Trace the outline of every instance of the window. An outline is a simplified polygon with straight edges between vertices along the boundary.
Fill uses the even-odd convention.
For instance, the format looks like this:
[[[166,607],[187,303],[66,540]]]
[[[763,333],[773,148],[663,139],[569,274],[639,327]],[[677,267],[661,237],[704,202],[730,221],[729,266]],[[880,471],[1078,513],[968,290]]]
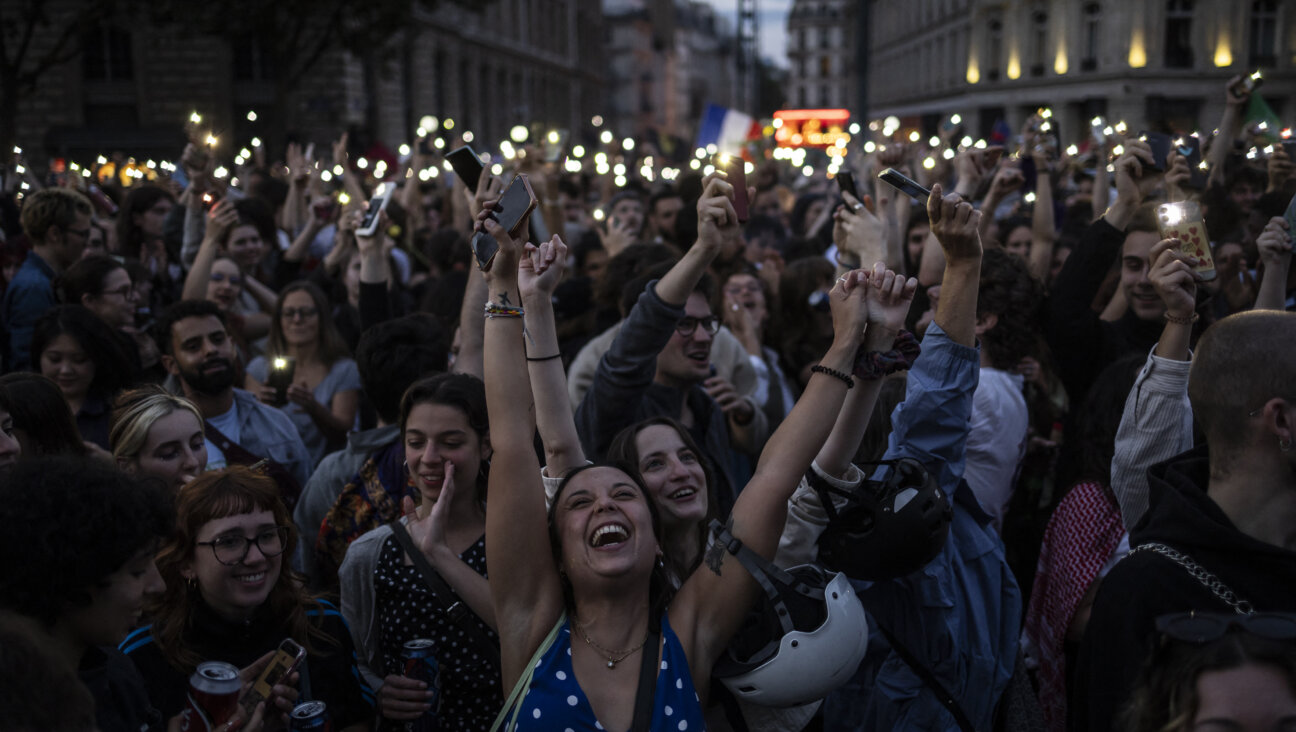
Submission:
[[[1042,8],[1038,8],[1031,14],[1031,62],[1030,75],[1036,77],[1044,75],[1046,53],[1048,49],[1048,14]]]
[[[129,32],[102,24],[93,27],[87,31],[83,39],[83,49],[82,58],[84,78],[88,80],[105,81],[125,81],[133,78],[132,40]]]
[[[1099,55],[1101,6],[1099,2],[1090,2],[1083,7],[1083,39],[1081,67],[1083,71],[1094,71],[1097,67],[1097,60]]]
[[[989,81],[998,81],[1001,63],[1003,55],[1002,51],[1003,41],[1003,23],[998,17],[992,17],[989,22],[986,64],[988,68],[986,76]]]
[[[1167,68],[1192,68],[1194,64],[1194,55],[1192,34],[1193,0],[1168,0],[1166,5],[1165,64]]]
[[[1249,55],[1249,67],[1275,66],[1276,60],[1277,0],[1254,0],[1251,4]]]
[[[820,57],[819,72],[819,76],[823,77],[827,77],[831,75],[831,56],[825,55]]]
[[[273,66],[270,55],[264,51],[262,44],[256,39],[242,37],[233,41],[232,54],[234,79],[238,81],[268,81],[273,79]]]

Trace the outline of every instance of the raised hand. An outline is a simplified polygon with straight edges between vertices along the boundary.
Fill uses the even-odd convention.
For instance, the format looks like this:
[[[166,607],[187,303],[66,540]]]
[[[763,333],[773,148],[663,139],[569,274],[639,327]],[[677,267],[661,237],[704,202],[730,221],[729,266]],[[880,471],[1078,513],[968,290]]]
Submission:
[[[877,262],[871,272],[866,272],[866,285],[865,298],[869,327],[878,326],[891,331],[899,331],[904,325],[918,285],[916,278],[906,278],[885,267],[884,262]]]
[[[632,231],[628,223],[614,216],[609,219],[606,234],[603,235],[602,241],[609,257],[615,256],[632,244],[636,243],[636,232]]]
[[[1165,304],[1168,315],[1183,319],[1190,318],[1195,310],[1197,284],[1202,278],[1193,270],[1198,261],[1196,257],[1187,255],[1180,251],[1181,243],[1179,239],[1165,239],[1155,244],[1148,255],[1152,264],[1147,277]]]
[[[550,297],[562,280],[567,256],[567,246],[556,233],[551,239],[538,247],[533,244],[528,243],[518,265],[518,282],[520,294],[524,300],[539,296]]]
[[[983,251],[979,231],[982,212],[975,210],[972,205],[955,193],[944,195],[939,183],[932,188],[928,201],[928,209],[931,231],[936,237],[945,255],[948,265],[959,263],[979,262]]]
[[[871,261],[885,256],[886,238],[887,227],[885,221],[874,214],[866,204],[857,201],[847,193],[845,195],[850,206],[838,206],[833,215],[834,220],[833,237],[839,250],[855,254],[863,262]]]
[[[232,200],[226,199],[217,203],[208,214],[205,238],[215,242],[223,244],[227,238],[229,233],[238,223],[238,213]]]
[[[1166,186],[1168,201],[1177,202],[1186,200],[1185,185],[1192,175],[1186,158],[1178,153],[1177,150],[1172,149],[1167,158],[1167,170],[1164,178]]]
[[[1118,199],[1124,201],[1129,205],[1136,206],[1142,201],[1148,188],[1155,184],[1156,172],[1150,169],[1155,160],[1150,147],[1145,141],[1131,139],[1125,142],[1123,152],[1114,164]],[[1150,167],[1145,169],[1144,164]]]
[[[1009,193],[1022,187],[1025,182],[1025,178],[1019,167],[1005,163],[998,171],[992,180],[990,190],[985,198],[996,201],[1001,200]]]
[[[435,568],[438,557],[449,550],[446,538],[448,532],[449,510],[455,494],[456,486],[454,478],[455,467],[452,462],[447,461],[445,465],[443,483],[440,491],[430,509],[420,512],[415,510],[413,499],[407,495],[402,502],[403,513],[408,517],[406,527],[415,544]]]
[[[488,268],[482,271],[488,283],[493,280],[515,281],[518,275],[518,263],[524,252],[526,242],[529,236],[529,223],[524,223],[516,237],[502,227],[493,215],[500,207],[498,201],[490,200],[484,202],[482,210],[478,213],[474,231],[479,232],[483,231],[492,236],[498,244],[499,248]]]
[[[862,270],[854,270],[838,278],[829,294],[829,298],[834,336],[834,343],[849,347],[857,347],[862,340],[868,320],[868,307],[865,300],[867,274]]]
[[[1257,245],[1261,259],[1266,269],[1273,267],[1279,267],[1285,272],[1290,263],[1290,259],[1293,249],[1293,244],[1291,234],[1288,229],[1289,225],[1285,218],[1280,216],[1271,218],[1257,239]]]
[[[713,253],[719,253],[723,248],[728,232],[739,227],[733,204],[734,193],[732,185],[716,172],[704,178],[702,194],[697,203],[698,229],[698,245]]]

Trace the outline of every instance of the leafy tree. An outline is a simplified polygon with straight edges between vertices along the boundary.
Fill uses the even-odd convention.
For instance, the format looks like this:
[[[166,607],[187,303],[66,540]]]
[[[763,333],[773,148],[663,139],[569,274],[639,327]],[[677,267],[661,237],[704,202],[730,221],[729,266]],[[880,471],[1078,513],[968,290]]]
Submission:
[[[78,57],[82,48],[82,39],[88,31],[116,12],[123,3],[112,0],[85,0],[74,3],[52,3],[47,0],[4,0],[0,5],[0,159],[7,159],[16,137],[17,116],[23,101],[35,92],[42,77],[51,70]]]

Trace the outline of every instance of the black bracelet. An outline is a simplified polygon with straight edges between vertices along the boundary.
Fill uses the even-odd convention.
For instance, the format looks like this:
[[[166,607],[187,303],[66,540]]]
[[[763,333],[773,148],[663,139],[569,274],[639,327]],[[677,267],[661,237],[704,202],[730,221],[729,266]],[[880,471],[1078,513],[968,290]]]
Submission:
[[[814,373],[822,373],[842,381],[848,389],[853,388],[855,382],[850,375],[834,369],[820,365],[813,365],[810,370]]]
[[[556,359],[561,358],[562,353],[556,353],[550,356],[540,357],[533,357],[527,356],[525,361],[532,362],[542,362]]]

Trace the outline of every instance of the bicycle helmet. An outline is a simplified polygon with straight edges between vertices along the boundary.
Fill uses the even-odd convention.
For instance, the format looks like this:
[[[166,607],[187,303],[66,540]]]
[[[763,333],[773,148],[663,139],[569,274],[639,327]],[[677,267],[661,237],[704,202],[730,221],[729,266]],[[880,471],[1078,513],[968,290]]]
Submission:
[[[736,557],[760,585],[764,593],[714,667],[713,673],[738,700],[768,707],[790,707],[821,699],[850,679],[864,657],[868,641],[868,625],[865,612],[845,574],[829,573],[814,565],[800,565],[783,571],[745,547],[714,520],[711,525],[718,544]]]
[[[877,581],[903,576],[921,569],[941,551],[948,535],[953,513],[949,497],[942,491],[929,471],[916,460],[905,458],[859,466],[866,477],[855,489],[845,490],[832,486],[812,469],[807,472],[807,479],[818,494],[830,520],[818,543],[820,564],[831,571],[843,572],[852,579]],[[833,494],[846,496],[848,500],[844,506],[833,506]]]

